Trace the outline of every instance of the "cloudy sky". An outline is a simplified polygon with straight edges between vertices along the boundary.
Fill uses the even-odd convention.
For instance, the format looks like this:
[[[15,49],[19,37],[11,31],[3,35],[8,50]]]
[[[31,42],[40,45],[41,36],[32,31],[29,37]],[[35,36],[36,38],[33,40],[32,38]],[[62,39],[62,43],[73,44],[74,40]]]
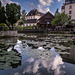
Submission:
[[[8,3],[14,3],[22,5],[21,6],[21,10],[26,10],[28,12],[32,9],[37,8],[40,12],[47,13],[45,12],[49,11],[54,14],[57,8],[59,8],[59,11],[61,11],[61,7],[64,1],[64,0],[0,0],[1,1],[2,1],[3,6],[4,6]]]

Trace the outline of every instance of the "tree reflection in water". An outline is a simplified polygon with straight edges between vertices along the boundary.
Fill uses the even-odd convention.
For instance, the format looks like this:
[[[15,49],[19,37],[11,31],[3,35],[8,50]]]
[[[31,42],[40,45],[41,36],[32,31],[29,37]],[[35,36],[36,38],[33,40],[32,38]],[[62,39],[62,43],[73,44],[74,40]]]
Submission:
[[[21,54],[19,53],[14,49],[13,48],[13,47],[15,43],[11,43],[13,42],[11,41],[8,43],[5,42],[7,41],[3,42],[0,42],[0,70],[3,70],[12,68],[16,68],[21,65]],[[9,41],[9,40],[8,39],[8,41]]]

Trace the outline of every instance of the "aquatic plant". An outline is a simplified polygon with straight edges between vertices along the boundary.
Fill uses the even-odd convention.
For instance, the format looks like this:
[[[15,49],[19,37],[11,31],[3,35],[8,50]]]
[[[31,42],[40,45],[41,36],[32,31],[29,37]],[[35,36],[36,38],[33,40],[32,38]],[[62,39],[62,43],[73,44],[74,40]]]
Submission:
[[[72,37],[73,42],[75,45],[75,37]]]

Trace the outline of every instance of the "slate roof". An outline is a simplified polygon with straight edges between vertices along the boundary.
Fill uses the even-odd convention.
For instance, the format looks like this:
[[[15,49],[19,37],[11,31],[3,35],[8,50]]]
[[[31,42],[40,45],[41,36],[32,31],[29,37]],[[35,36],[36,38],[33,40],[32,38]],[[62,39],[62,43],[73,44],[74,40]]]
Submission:
[[[30,11],[27,15],[27,16],[31,16],[38,15],[43,16],[45,14],[40,12],[36,9],[34,9]]]
[[[49,12],[48,12],[37,21],[39,25],[42,24],[42,25],[46,25],[48,21],[50,23],[54,18],[54,16]]]
[[[29,19],[24,22],[26,23],[36,23],[37,21],[37,19]]]
[[[44,18],[54,18],[54,16],[49,12],[46,13],[46,14],[42,16],[39,20],[43,19]],[[49,13],[49,17],[48,15]]]

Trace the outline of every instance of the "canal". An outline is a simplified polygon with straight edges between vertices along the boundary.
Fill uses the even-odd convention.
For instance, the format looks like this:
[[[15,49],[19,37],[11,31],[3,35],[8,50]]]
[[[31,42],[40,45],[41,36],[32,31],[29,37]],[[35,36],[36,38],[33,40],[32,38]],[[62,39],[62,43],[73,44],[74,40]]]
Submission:
[[[72,35],[68,34],[19,34],[18,37],[6,38],[0,38],[0,75],[75,75],[75,44],[73,42],[72,37],[75,36],[75,35],[71,34]]]

